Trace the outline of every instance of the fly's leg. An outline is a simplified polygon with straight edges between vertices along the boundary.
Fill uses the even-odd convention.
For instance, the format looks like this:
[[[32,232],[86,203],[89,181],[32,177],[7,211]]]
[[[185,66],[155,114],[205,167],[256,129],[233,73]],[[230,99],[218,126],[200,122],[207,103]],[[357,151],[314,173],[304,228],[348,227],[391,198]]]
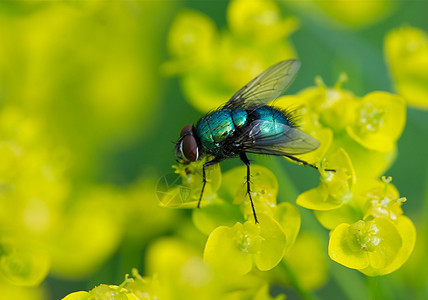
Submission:
[[[200,208],[200,205],[203,195],[206,183],[207,183],[206,176],[205,168],[220,162],[221,160],[217,158],[214,158],[214,159],[204,164],[202,169],[203,177],[203,183],[201,192],[200,197],[198,201],[197,208]]]
[[[241,153],[240,156],[241,161],[247,166],[247,181],[246,179],[247,187],[247,193],[250,199],[250,201],[252,208],[253,213],[256,225],[258,223],[259,223],[257,218],[255,209],[251,194],[250,183],[250,162],[245,153]]]
[[[305,161],[290,155],[287,155],[285,156],[293,160],[306,166],[309,166],[318,170],[318,167]],[[334,169],[323,169],[326,171],[336,172],[336,170]]]

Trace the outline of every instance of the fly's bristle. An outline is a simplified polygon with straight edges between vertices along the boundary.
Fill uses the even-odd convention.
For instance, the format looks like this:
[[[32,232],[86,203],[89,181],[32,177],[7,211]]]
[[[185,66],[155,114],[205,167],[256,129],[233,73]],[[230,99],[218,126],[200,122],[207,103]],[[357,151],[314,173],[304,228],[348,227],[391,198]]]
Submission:
[[[275,107],[275,108],[283,113],[287,120],[293,128],[298,128],[299,126],[299,122],[301,119],[300,115],[298,113],[299,108],[297,107],[281,108]]]
[[[294,128],[298,128],[301,120],[301,115],[297,113],[297,110],[290,110],[285,113],[286,116],[289,120],[291,124],[292,124]]]

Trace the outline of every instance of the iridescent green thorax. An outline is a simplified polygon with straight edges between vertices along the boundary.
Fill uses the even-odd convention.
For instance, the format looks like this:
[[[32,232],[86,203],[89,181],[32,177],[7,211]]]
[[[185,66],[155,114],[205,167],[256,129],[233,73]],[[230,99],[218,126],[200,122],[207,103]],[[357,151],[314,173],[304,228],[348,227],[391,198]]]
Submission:
[[[232,110],[228,109],[222,109],[224,110],[219,110],[205,116],[197,123],[196,128],[197,133],[204,151],[213,154],[217,154],[221,153],[220,144],[225,141],[228,137],[232,136],[237,128],[241,128],[246,124],[248,116],[246,111],[241,109]]]
[[[260,128],[264,134],[269,135],[274,135],[282,133],[284,131],[284,127],[282,124],[286,125],[290,127],[294,127],[294,125],[290,118],[286,114],[281,111],[270,106],[263,106],[254,110],[252,114],[256,120],[263,120],[268,122],[261,123]]]
[[[203,149],[207,152],[211,152],[218,147],[220,142],[224,141],[227,137],[233,133],[235,129],[232,118],[230,110],[218,110],[204,117],[200,120],[196,126],[197,134],[201,141]]]

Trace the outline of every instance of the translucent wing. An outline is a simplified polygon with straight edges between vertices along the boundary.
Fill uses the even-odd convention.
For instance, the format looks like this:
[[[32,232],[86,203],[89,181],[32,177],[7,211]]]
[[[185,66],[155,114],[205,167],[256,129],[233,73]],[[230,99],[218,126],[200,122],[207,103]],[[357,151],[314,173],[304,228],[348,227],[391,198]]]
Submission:
[[[280,95],[292,81],[300,66],[300,61],[294,59],[280,62],[269,68],[249,82],[249,83],[242,88],[226,103],[224,107],[232,109],[254,107],[265,105],[280,96]]]
[[[297,129],[284,124],[262,120],[256,120],[249,125],[246,132],[240,138],[237,142],[242,147],[244,152],[284,156],[302,154],[316,150],[320,145],[319,141],[311,136]]]

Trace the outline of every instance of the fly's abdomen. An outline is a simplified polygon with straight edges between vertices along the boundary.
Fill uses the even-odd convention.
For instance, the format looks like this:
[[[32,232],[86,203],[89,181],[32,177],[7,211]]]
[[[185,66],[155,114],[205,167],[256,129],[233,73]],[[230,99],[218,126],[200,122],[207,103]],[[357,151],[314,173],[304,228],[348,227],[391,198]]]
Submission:
[[[230,110],[218,110],[204,117],[200,120],[196,126],[197,133],[200,140],[203,148],[206,152],[210,153],[215,154],[221,153],[220,144],[223,141],[234,133],[235,129],[234,121]]]
[[[253,113],[256,120],[268,121],[261,123],[260,128],[264,134],[269,135],[281,134],[284,130],[284,126],[282,124],[286,125],[290,127],[294,127],[289,117],[281,111],[270,106],[263,106],[256,109]]]

